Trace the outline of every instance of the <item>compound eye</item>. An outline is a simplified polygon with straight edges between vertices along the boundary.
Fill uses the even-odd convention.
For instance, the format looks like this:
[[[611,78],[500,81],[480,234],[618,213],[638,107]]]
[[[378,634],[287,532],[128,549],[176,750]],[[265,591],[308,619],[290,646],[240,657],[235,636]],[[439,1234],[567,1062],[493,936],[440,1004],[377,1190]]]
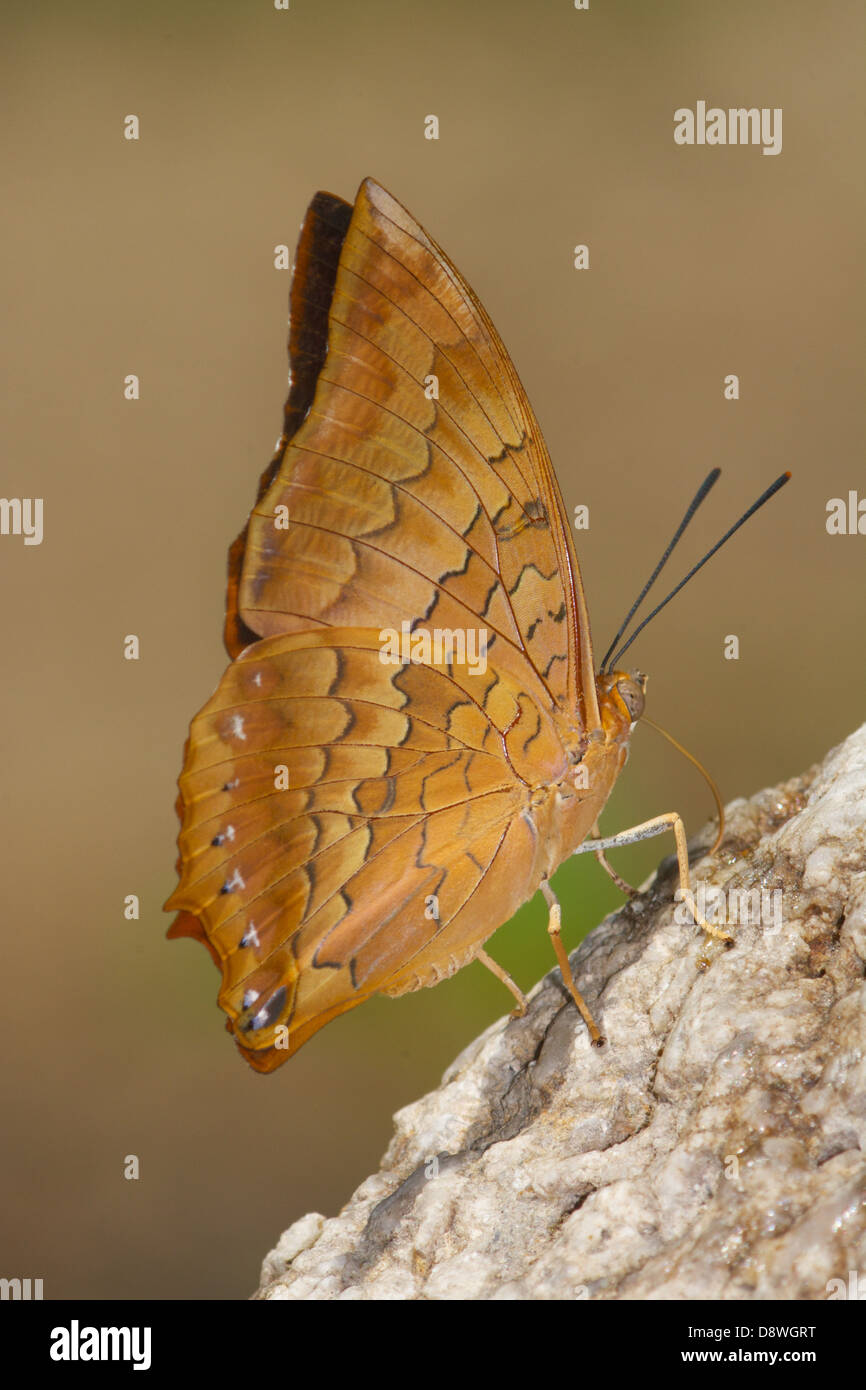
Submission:
[[[628,677],[618,680],[616,687],[618,693],[628,709],[632,722],[637,721],[642,716],[645,706],[645,700],[643,691],[638,683],[634,679]]]

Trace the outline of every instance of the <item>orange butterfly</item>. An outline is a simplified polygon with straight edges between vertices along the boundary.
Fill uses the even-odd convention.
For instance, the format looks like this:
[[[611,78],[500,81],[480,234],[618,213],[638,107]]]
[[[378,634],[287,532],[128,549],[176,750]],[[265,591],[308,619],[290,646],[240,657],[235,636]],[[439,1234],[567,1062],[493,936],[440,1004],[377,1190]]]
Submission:
[[[601,1036],[572,980],[550,877],[591,833],[627,755],[629,735],[644,706],[644,677],[618,670],[594,671],[588,613],[563,501],[540,430],[511,361],[482,305],[442,250],[386,190],[368,178],[353,205],[324,192],[314,196],[302,228],[291,289],[290,384],[284,432],[246,528],[231,549],[225,639],[232,661],[215,694],[193,721],[180,780],[180,884],[165,906],[180,913],[168,935],[201,939],[223,972],[219,1001],[242,1053],[256,1070],[272,1071],[328,1021],[376,993],[396,995],[436,983],[476,958],[488,966],[525,1006],[519,988],[482,948],[488,937],[540,887],[550,907],[549,928],[563,976],[595,1043]],[[688,862],[683,824],[673,812],[609,840],[587,841],[603,861],[603,849],[670,828],[675,831],[682,887],[688,892]]]

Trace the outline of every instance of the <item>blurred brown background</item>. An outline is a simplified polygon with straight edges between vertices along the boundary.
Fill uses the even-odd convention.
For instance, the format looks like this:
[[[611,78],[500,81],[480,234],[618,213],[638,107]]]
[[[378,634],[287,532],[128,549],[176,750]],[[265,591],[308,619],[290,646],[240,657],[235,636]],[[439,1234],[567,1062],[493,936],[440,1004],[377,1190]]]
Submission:
[[[432,992],[369,1004],[331,1025],[273,1077],[255,1076],[236,1055],[215,1005],[218,976],[201,946],[165,942],[161,904],[175,883],[175,786],[187,724],[220,678],[225,559],[279,430],[286,383],[287,274],[273,270],[274,244],[294,241],[309,197],[320,187],[352,198],[362,176],[373,173],[429,228],[475,287],[509,346],[544,429],[568,505],[589,504],[592,528],[578,538],[599,655],[710,465],[725,471],[670,575],[673,581],[783,467],[795,479],[641,638],[632,657],[650,676],[648,711],[709,765],[728,799],[799,772],[863,720],[864,537],[826,535],[826,500],[866,486],[862,448],[862,10],[852,3],[600,4],[457,3],[293,0],[292,5],[188,3],[30,5],[4,17],[2,104],[5,144],[3,495],[45,498],[45,540],[39,548],[2,536],[3,1010],[1,1276],[43,1277],[46,1297],[242,1297],[255,1287],[260,1259],[287,1224],[312,1208],[333,1215],[386,1147],[392,1112],[435,1083],[456,1052],[510,1005],[504,990],[477,965]],[[603,823],[610,831],[674,807],[695,831],[712,809],[699,777],[650,730],[642,730]],[[784,108],[784,152],[674,146],[673,110],[697,102]],[[596,865],[582,858],[561,873],[569,946],[620,899]],[[527,988],[553,964],[537,901],[495,939],[494,950]],[[656,842],[619,853],[621,872],[639,879],[672,847]],[[127,372],[141,376],[142,400],[125,403],[121,386]],[[141,661],[122,660],[124,634],[140,635]],[[575,243],[590,244],[591,270],[571,268]],[[741,375],[741,401],[722,399],[727,372]],[[123,920],[125,894],[141,895],[141,921]],[[725,634],[740,635],[741,660],[722,659]],[[123,1180],[124,1155],[140,1156],[141,1181]],[[141,140],[122,139],[126,114],[140,116]],[[422,138],[428,113],[442,122],[437,144]]]

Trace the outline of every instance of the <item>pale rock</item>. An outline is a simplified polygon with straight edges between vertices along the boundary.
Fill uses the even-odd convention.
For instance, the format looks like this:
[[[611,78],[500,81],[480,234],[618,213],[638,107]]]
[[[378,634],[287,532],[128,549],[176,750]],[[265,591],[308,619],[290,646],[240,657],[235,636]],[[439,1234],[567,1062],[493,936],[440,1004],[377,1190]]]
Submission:
[[[710,858],[708,828],[693,843],[692,881],[726,890],[781,890],[781,915],[731,929],[737,941],[730,951],[675,915],[673,860],[667,859],[641,895],[602,923],[571,957],[575,975],[608,1039],[604,1050],[590,1048],[584,1026],[554,971],[534,989],[526,1018],[496,1022],[454,1061],[438,1089],[397,1113],[395,1134],[378,1173],[366,1180],[335,1219],[309,1214],[288,1229],[264,1261],[259,1299],[822,1299],[866,1264],[866,725],[804,776],[730,806],[723,848]]]

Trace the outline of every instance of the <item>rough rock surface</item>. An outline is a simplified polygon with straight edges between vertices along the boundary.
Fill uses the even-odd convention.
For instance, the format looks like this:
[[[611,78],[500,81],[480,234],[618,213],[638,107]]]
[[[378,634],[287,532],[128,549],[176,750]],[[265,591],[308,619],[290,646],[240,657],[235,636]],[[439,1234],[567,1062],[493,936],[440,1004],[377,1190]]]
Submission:
[[[498,1021],[456,1059],[438,1089],[401,1111],[379,1172],[365,1180],[336,1219],[309,1214],[288,1229],[264,1262],[259,1299],[588,1299],[808,1299],[838,1296],[856,1270],[866,1291],[866,725],[804,776],[729,807],[726,837],[717,855],[693,858],[692,883],[725,889],[727,911],[735,910],[731,890],[764,890],[762,922],[734,926],[735,947],[709,942],[672,900],[677,877],[667,860],[642,895],[605,920],[571,957],[576,979],[609,1040],[604,1050],[590,1048],[584,1027],[555,970],[535,988],[526,1018]],[[700,855],[712,838],[708,829],[691,846]]]

